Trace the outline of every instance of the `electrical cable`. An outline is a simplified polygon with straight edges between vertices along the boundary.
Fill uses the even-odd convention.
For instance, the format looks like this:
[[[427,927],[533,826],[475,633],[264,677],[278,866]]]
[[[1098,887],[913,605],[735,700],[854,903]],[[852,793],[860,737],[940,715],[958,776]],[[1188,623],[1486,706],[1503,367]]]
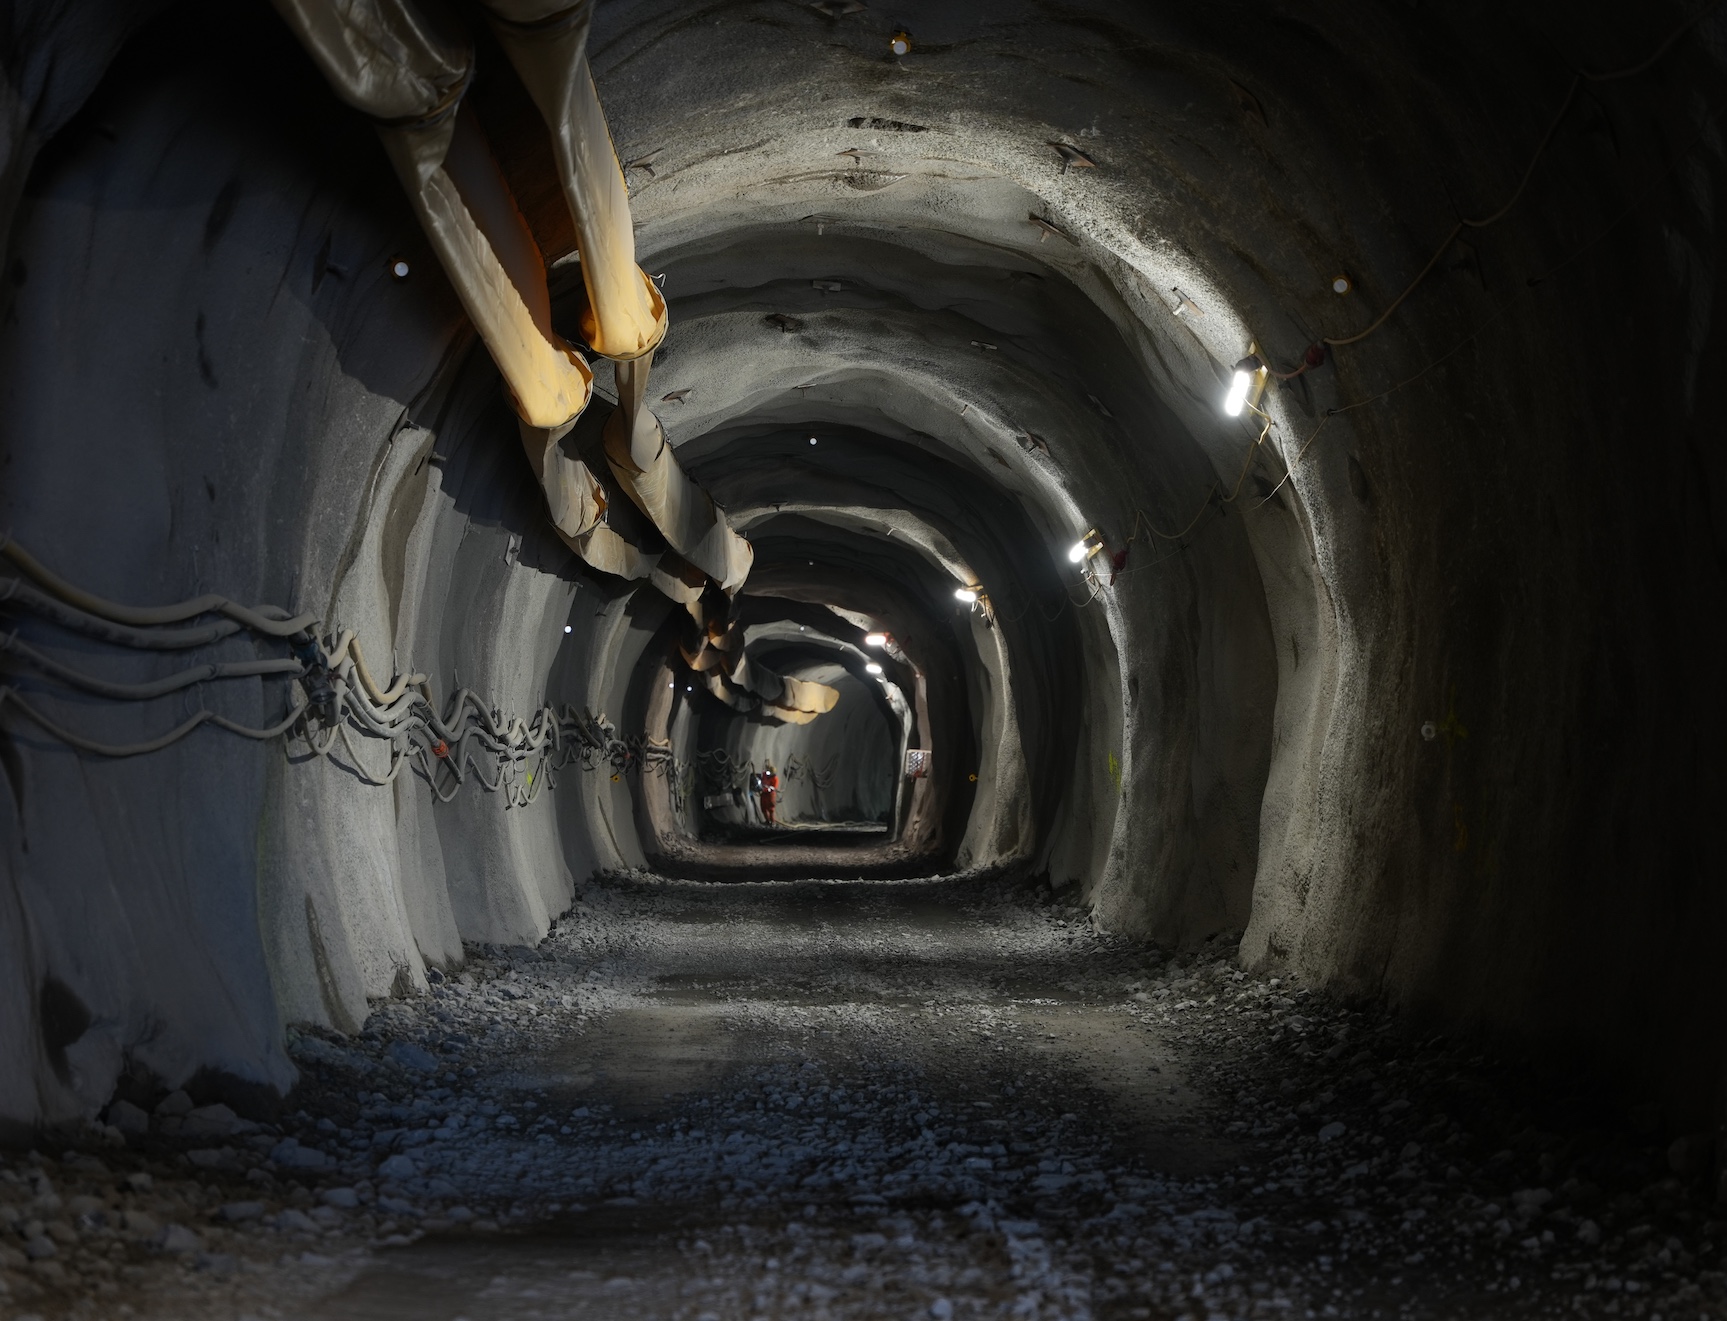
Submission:
[[[1324,346],[1337,347],[1358,343],[1376,332],[1427,277],[1463,230],[1485,228],[1496,223],[1512,210],[1525,191],[1539,162],[1554,138],[1558,128],[1574,102],[1578,89],[1584,81],[1605,82],[1628,78],[1646,71],[1666,55],[1682,36],[1716,9],[1724,0],[1712,0],[1703,9],[1680,25],[1645,59],[1621,69],[1603,73],[1575,71],[1566,93],[1512,194],[1500,208],[1485,217],[1457,221],[1421,271],[1367,328],[1348,337],[1327,337],[1320,341]],[[1299,375],[1305,366],[1291,375]]]
[[[246,608],[222,596],[208,595],[164,607],[132,607],[111,602],[75,587],[39,563],[13,540],[9,532],[0,534],[0,554],[51,594],[87,613],[122,625],[147,626],[180,623],[204,614],[219,613],[242,626],[271,637],[286,638],[303,632],[317,620],[311,614],[289,617],[285,611],[273,606]]]
[[[1646,71],[1661,59],[1684,35],[1727,0],[1714,0],[1676,29],[1648,57],[1629,67],[1602,73],[1578,70],[1559,108],[1507,203],[1485,218],[1459,220],[1421,272],[1367,329],[1349,338],[1326,338],[1318,343],[1332,347],[1359,342],[1378,329],[1425,278],[1464,228],[1484,228],[1502,219],[1522,196],[1543,153],[1548,147],[1583,81],[1604,82],[1631,77]],[[1505,314],[1506,306],[1472,329],[1463,339],[1410,376],[1376,394],[1327,410],[1276,486],[1252,508],[1260,508],[1274,498],[1290,478],[1331,417],[1373,403],[1414,383],[1460,351]],[[1648,200],[1648,189],[1598,235],[1538,276],[1530,277],[1526,287],[1531,287],[1575,260]],[[1141,510],[1137,510],[1134,531],[1128,538],[1128,545],[1136,538],[1141,521],[1153,534],[1167,540],[1179,540],[1196,528],[1211,505],[1218,488],[1214,481],[1199,511],[1182,531],[1172,536],[1155,527]],[[1308,360],[1293,372],[1281,372],[1265,364],[1268,373],[1280,380],[1294,379],[1319,363],[1313,361],[1318,344],[1308,349]],[[1665,170],[1663,177],[1673,172],[1690,153],[1689,147]],[[1249,454],[1248,465],[1265,435],[1263,431]],[[1717,111],[1705,123],[1712,123],[1723,112]],[[1116,576],[1133,571],[1123,569]]]
[[[0,578],[0,606],[12,604],[30,611],[69,631],[113,644],[151,650],[185,650],[206,645],[241,632],[242,624],[229,619],[185,629],[144,629],[113,623],[66,604],[17,577]]]
[[[7,536],[0,543],[0,554],[34,581],[8,575],[0,579],[0,606],[23,610],[54,626],[113,645],[141,650],[171,650],[207,645],[246,630],[293,646],[292,657],[204,664],[144,683],[117,683],[82,672],[10,634],[0,634],[0,654],[9,654],[48,680],[104,699],[147,702],[216,679],[281,676],[296,683],[288,715],[275,725],[257,730],[204,708],[161,736],[137,743],[109,743],[71,730],[27,700],[15,683],[0,683],[0,712],[9,704],[44,732],[78,751],[109,757],[139,756],[172,746],[208,723],[255,740],[302,738],[312,757],[332,759],[339,740],[357,777],[370,786],[389,786],[409,767],[446,803],[471,778],[489,792],[505,792],[507,806],[526,806],[555,781],[558,769],[574,760],[590,771],[610,764],[618,773],[663,774],[677,802],[690,773],[666,746],[641,737],[623,741],[603,715],[542,707],[526,719],[498,711],[469,689],[457,689],[441,713],[434,704],[425,674],[400,674],[385,688],[370,673],[359,641],[351,630],[320,639],[309,632],[316,620],[269,606],[247,608],[214,594],[167,607],[133,608],[95,597],[49,570]],[[388,741],[391,761],[386,772],[370,770],[355,738]],[[211,612],[225,617],[194,628],[165,627]]]
[[[1171,541],[1179,541],[1193,530],[1212,506],[1220,488],[1215,478],[1209,485],[1207,494],[1197,513],[1181,531],[1173,533],[1162,532],[1141,509],[1136,507],[1134,525],[1124,545],[1131,546],[1135,541],[1142,526],[1156,537]],[[1229,496],[1214,502],[1222,505],[1231,504],[1239,497],[1254,460],[1275,423],[1267,417],[1266,423],[1250,447],[1237,481]],[[1114,576],[1118,576],[1126,570],[1118,570]]]
[[[292,658],[209,664],[182,671],[150,682],[129,684],[103,680],[66,666],[20,641],[15,631],[0,637],[0,653],[13,653],[43,673],[96,695],[121,700],[149,700],[203,682],[219,679],[281,674],[299,676],[305,672],[304,663]]]
[[[86,738],[66,729],[35,708],[13,687],[0,684],[0,712],[8,705],[18,709],[43,730],[67,745],[97,755],[113,758],[126,758],[162,750],[180,741],[207,722],[252,740],[265,741],[282,736],[301,720],[307,708],[304,703],[296,705],[286,718],[275,726],[257,729],[240,724],[207,709],[200,710],[182,724],[155,739],[133,744],[106,744]]]
[[[1295,470],[1330,418],[1384,399],[1417,381],[1454,356],[1489,328],[1505,318],[1514,302],[1508,298],[1451,347],[1431,360],[1419,370],[1383,390],[1355,401],[1326,410],[1319,425],[1304,443],[1278,485],[1253,507],[1257,510],[1272,499],[1292,477]],[[1526,277],[1519,294],[1535,288],[1595,247],[1628,218],[1647,205],[1654,189],[1646,185],[1636,198],[1595,235],[1537,274]],[[1706,117],[1689,143],[1651,183],[1663,181],[1675,172],[1727,110],[1724,106]],[[1596,75],[1601,80],[1624,75]],[[1683,29],[1668,42],[1668,46],[1682,34]]]

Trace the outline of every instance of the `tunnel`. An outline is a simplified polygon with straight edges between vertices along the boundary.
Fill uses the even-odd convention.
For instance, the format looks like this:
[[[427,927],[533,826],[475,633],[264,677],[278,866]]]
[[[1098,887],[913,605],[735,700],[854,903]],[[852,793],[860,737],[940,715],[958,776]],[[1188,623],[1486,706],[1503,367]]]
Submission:
[[[1727,867],[1722,863],[1727,433],[1707,402],[1727,345],[1719,213],[1727,206],[1727,15],[1711,4],[1131,3],[432,0],[16,0],[5,16],[0,385],[0,1313],[25,1317],[1090,1317],[1727,1316]],[[433,106],[400,100],[428,66]]]

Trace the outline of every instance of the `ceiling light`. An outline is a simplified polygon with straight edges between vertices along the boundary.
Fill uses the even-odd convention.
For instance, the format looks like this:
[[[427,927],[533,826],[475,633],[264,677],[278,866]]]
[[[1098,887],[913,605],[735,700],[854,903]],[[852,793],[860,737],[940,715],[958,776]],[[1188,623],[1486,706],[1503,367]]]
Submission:
[[[889,639],[887,634],[882,632],[871,632],[863,638],[865,645],[876,648],[885,647]]]
[[[878,663],[871,661],[866,664],[866,670],[869,674],[880,676],[883,672],[883,667]]]
[[[812,446],[817,445],[817,438],[812,436],[809,439],[808,443]]]
[[[1239,416],[1249,401],[1249,393],[1254,389],[1256,382],[1263,378],[1264,368],[1258,357],[1251,354],[1236,364],[1230,387],[1224,403],[1224,410],[1230,417]]]
[[[1069,549],[1068,556],[1070,562],[1078,564],[1103,550],[1103,540],[1099,532],[1094,528],[1088,530],[1082,538]]]
[[[390,262],[390,273],[396,280],[405,280],[411,272],[411,266],[405,258],[397,257]]]
[[[909,53],[912,47],[912,40],[908,32],[902,29],[894,32],[890,39],[890,51],[896,56],[903,56]]]
[[[572,633],[573,630],[571,625],[566,624],[563,629],[564,634],[568,635]]]
[[[1332,280],[1332,288],[1335,294],[1345,295],[1351,292],[1353,287],[1353,282],[1347,275],[1339,274]]]
[[[977,602],[979,595],[978,589],[970,587],[961,587],[954,592],[955,599],[968,604]]]

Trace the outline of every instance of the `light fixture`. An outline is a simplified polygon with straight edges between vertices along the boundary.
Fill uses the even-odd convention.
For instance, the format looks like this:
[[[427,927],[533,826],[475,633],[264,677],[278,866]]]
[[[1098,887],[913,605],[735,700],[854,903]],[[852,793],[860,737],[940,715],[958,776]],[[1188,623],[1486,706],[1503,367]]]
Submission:
[[[863,640],[866,646],[877,648],[885,647],[889,639],[887,634],[882,632],[873,632],[865,635]]]
[[[404,257],[396,257],[391,260],[389,268],[390,274],[399,281],[407,279],[411,272],[411,266]]]
[[[573,630],[571,625],[566,624],[563,628],[563,632],[567,635],[571,634]]]
[[[883,673],[883,668],[879,663],[871,661],[866,664],[866,670],[869,674],[878,676]]]
[[[1346,274],[1340,274],[1334,277],[1331,285],[1333,292],[1339,295],[1346,295],[1353,290],[1353,282]]]
[[[1224,411],[1231,417],[1239,416],[1244,408],[1255,405],[1264,385],[1266,370],[1258,356],[1251,353],[1236,364],[1230,387],[1224,402]]]
[[[970,587],[962,587],[954,591],[955,600],[968,604],[975,603],[980,595],[977,589]]]
[[[1093,528],[1086,532],[1082,539],[1071,547],[1068,553],[1069,562],[1078,564],[1104,550],[1103,540],[1097,529]]]
[[[817,438],[813,436],[809,438],[809,443],[812,447],[817,444]]]
[[[890,50],[894,56],[903,56],[909,53],[912,47],[912,40],[908,32],[902,29],[894,32],[890,38]]]

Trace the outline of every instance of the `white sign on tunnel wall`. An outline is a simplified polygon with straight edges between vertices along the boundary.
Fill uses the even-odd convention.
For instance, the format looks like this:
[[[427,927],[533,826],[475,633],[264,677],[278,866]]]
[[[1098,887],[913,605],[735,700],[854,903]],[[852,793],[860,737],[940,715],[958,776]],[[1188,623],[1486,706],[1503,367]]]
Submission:
[[[932,751],[925,749],[907,749],[905,756],[905,774],[907,778],[915,779],[927,777],[930,771]]]

